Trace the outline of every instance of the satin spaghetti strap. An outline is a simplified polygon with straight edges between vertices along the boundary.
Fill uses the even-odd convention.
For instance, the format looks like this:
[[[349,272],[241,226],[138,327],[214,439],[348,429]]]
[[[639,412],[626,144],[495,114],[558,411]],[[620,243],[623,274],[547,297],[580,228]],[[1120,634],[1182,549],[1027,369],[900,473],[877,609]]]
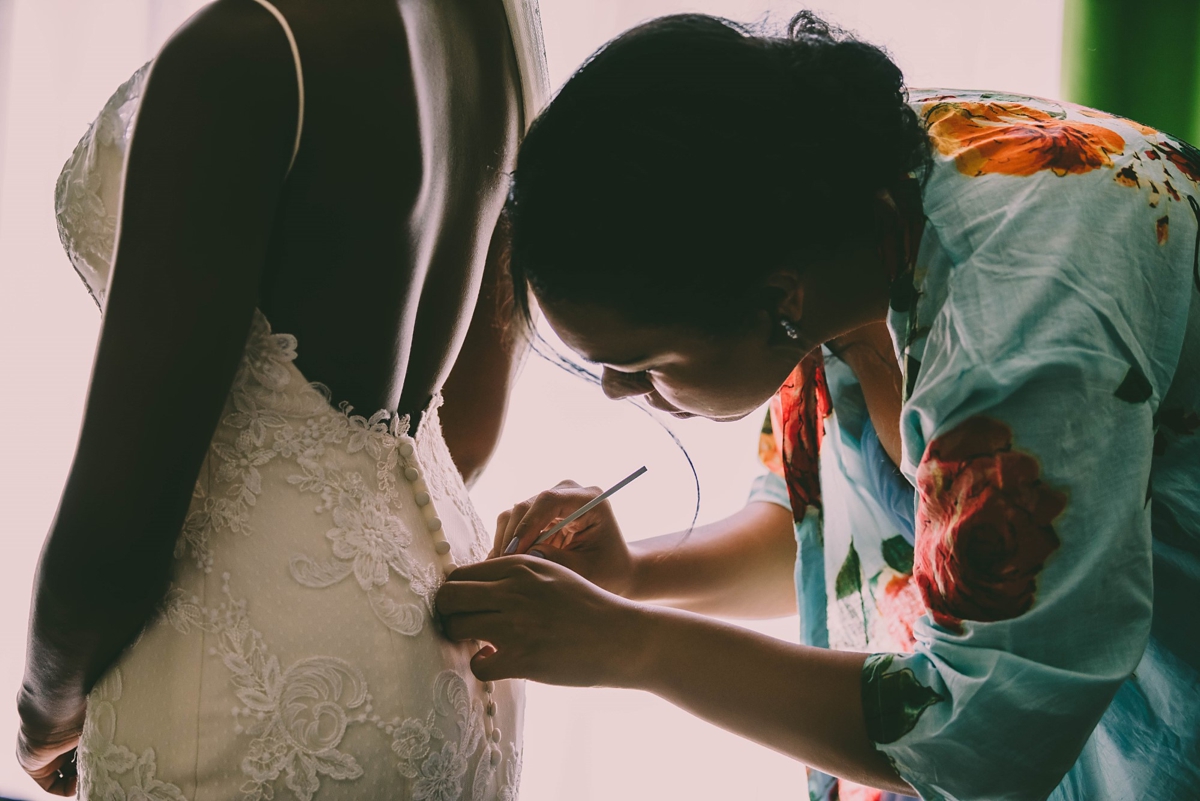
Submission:
[[[296,70],[298,86],[298,113],[297,128],[293,152],[288,169],[289,175],[295,162],[301,144],[305,115],[305,89],[302,62],[297,42],[292,30],[283,14],[271,3],[266,0],[253,0],[271,13],[279,22],[288,40],[293,54]]]

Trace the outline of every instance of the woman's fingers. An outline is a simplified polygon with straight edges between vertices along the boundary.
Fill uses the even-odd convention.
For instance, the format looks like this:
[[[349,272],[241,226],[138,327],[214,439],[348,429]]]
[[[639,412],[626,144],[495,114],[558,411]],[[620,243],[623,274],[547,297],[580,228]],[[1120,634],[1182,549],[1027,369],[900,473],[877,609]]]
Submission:
[[[511,510],[507,510],[499,514],[497,520],[493,548],[489,557],[494,558],[501,555],[505,544],[504,539],[504,534],[507,528],[508,521],[511,516]]]
[[[544,543],[539,543],[531,548],[528,555],[561,565],[579,574],[578,555],[569,550],[550,544],[558,539],[557,535]]]
[[[523,556],[517,557],[502,557],[459,567],[449,575],[443,589],[451,584],[458,582],[495,582],[510,576],[515,568],[522,564],[528,564],[528,559]]]
[[[471,670],[479,681],[496,681],[518,677],[518,672],[514,670],[511,657],[506,658],[504,654],[492,647],[486,645],[471,659]]]
[[[542,493],[535,497],[527,512],[512,528],[511,537],[519,542],[513,551],[516,553],[524,553],[531,547],[539,535],[556,521],[568,516],[599,495],[603,491],[595,487],[583,488],[573,482],[562,482],[555,488]]]
[[[575,481],[564,480],[551,489],[515,505],[509,512],[502,515],[503,521],[498,519],[495,556],[501,556],[524,552],[525,548],[517,538],[518,526],[534,524],[529,522],[532,514],[543,517],[540,510],[545,503],[546,497],[581,489]],[[544,521],[539,533],[551,524],[557,517]],[[570,510],[578,509],[578,504]],[[534,506],[538,506],[538,511],[534,511]]]
[[[69,797],[76,795],[78,778],[74,762],[69,762],[62,767],[61,773],[57,773],[53,776],[50,785],[43,788],[51,794]]]
[[[54,795],[69,796],[75,795],[77,787],[77,767],[75,759],[76,751],[72,749],[55,758],[45,765],[37,769],[27,770],[29,774],[42,789]]]
[[[526,515],[534,499],[532,498],[514,506],[510,511],[509,516],[505,522],[505,526],[500,538],[502,547],[497,553],[501,556],[512,555],[516,546],[513,540],[513,535],[517,526]]]
[[[501,620],[501,616],[491,612],[468,614],[456,614],[443,617],[442,621],[443,631],[447,639],[456,642],[475,640],[489,641],[495,635],[497,627]]]
[[[449,615],[501,611],[497,596],[497,586],[493,582],[455,580],[444,583],[437,593],[435,599],[435,607],[440,615]]]

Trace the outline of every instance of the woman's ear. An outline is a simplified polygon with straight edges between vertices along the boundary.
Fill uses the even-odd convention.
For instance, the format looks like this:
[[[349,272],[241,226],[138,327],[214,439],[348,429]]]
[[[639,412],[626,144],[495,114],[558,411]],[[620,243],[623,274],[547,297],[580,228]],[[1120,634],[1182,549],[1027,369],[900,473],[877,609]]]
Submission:
[[[772,298],[772,305],[767,310],[775,320],[785,321],[798,326],[804,317],[804,286],[798,274],[792,270],[782,269],[771,273],[765,278],[764,286],[767,296]]]

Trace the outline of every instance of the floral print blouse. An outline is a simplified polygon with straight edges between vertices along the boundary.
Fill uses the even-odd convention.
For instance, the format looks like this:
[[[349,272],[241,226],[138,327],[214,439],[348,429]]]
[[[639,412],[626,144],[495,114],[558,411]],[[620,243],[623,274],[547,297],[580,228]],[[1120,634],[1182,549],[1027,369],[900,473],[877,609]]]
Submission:
[[[991,93],[936,90],[913,93],[911,103],[930,133],[936,159],[921,193],[924,225],[914,266],[896,279],[888,321],[905,381],[900,477],[884,462],[857,383],[847,367],[824,351],[824,365],[800,367],[773,402],[759,451],[772,471],[758,480],[751,498],[791,506],[797,519],[797,579],[805,643],[870,652],[861,682],[868,734],[924,799],[1162,799],[1194,798],[1200,787],[1200,225],[1200,150],[1134,122],[1066,103]],[[879,798],[881,794],[813,773],[809,786],[813,798]]]

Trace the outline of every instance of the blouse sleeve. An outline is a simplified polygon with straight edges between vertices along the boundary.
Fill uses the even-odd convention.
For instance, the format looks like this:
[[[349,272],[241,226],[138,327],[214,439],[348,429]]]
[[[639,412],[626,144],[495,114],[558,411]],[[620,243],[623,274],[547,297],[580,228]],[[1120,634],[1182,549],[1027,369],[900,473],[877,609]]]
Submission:
[[[766,472],[755,479],[752,483],[747,503],[761,502],[772,503],[791,511],[791,504],[789,499],[785,480],[780,476],[772,472]]]
[[[1114,341],[1109,348],[1089,342],[1074,347],[1018,351],[990,364],[937,358],[923,366],[921,386],[906,406],[902,424],[925,443],[915,473],[918,500],[914,575],[929,610],[914,628],[918,648],[911,654],[875,654],[867,660],[861,679],[868,735],[924,799],[1044,799],[1071,767],[1117,689],[1136,667],[1148,639],[1152,607],[1150,519],[1147,498],[1153,435],[1151,396],[1156,393],[1136,359]],[[942,327],[944,336],[953,337],[953,324]]]

